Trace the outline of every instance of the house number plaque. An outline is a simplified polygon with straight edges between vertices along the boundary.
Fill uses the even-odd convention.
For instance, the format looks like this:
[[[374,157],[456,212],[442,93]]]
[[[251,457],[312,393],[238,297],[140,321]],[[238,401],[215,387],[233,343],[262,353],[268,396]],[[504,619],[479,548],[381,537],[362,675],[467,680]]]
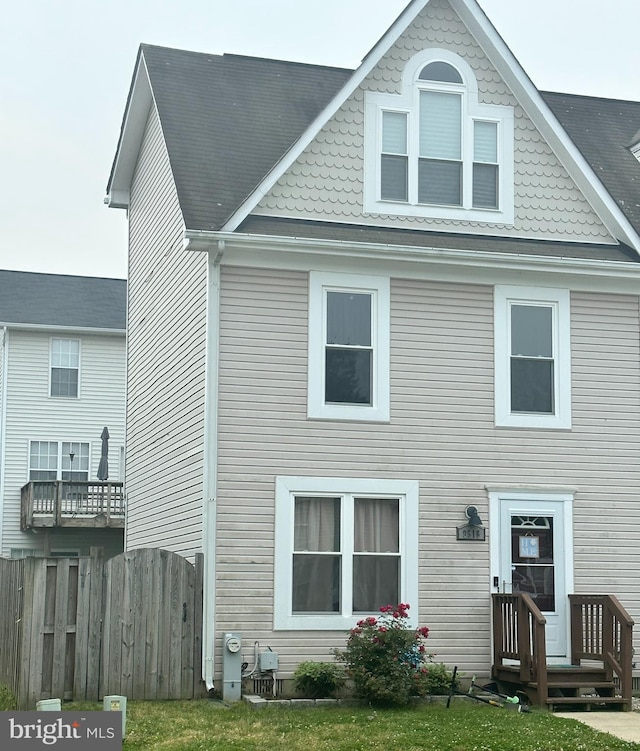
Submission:
[[[486,531],[484,527],[465,525],[456,529],[457,536],[457,540],[485,541]]]

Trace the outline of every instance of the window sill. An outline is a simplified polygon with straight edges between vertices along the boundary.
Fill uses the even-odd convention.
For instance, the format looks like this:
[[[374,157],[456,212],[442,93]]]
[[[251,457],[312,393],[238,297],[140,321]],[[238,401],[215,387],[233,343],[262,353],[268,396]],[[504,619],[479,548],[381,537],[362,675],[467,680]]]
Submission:
[[[468,208],[446,205],[430,205],[388,201],[365,201],[364,212],[371,215],[384,215],[447,220],[464,221],[499,224],[510,226],[514,225],[514,209],[509,210],[493,209]]]
[[[500,428],[533,429],[562,430],[570,431],[572,427],[570,418],[563,416],[519,415],[510,415],[500,418],[496,418],[495,427]]]
[[[331,405],[318,405],[320,406],[309,405],[307,417],[311,420],[362,422],[390,423],[390,415],[388,407],[358,407],[349,405],[345,406]]]
[[[348,631],[356,627],[357,622],[370,616],[379,617],[381,613],[377,612],[364,613],[353,616],[344,616],[339,614],[329,615],[276,615],[274,619],[274,630],[293,630]],[[414,614],[410,613],[408,628],[414,628]]]

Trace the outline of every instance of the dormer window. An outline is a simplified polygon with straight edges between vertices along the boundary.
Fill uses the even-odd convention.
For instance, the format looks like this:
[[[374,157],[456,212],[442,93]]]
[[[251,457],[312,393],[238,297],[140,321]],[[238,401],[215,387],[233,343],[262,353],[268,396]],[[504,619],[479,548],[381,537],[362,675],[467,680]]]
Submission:
[[[428,50],[414,56],[404,70],[402,93],[398,95],[368,92],[366,97],[365,180],[365,212],[395,215],[507,223],[513,223],[513,110],[509,107],[479,104],[476,79],[470,67],[459,57],[445,50]]]
[[[630,149],[633,155],[640,161],[640,129],[635,135],[633,139],[631,144]]]

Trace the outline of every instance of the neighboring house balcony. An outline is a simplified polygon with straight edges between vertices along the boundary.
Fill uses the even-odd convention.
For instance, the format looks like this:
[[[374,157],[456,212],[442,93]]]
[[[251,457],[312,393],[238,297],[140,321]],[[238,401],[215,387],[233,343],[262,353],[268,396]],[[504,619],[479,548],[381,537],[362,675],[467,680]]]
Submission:
[[[51,480],[53,481],[30,481],[21,488],[21,530],[36,528],[69,527],[74,528],[124,528],[125,512],[125,500],[123,482],[100,482]]]

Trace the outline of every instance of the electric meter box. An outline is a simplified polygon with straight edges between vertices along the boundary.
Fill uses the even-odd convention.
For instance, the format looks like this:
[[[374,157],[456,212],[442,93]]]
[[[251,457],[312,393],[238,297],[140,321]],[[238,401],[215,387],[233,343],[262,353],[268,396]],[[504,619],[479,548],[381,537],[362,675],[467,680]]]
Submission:
[[[278,669],[278,665],[279,659],[278,653],[271,651],[264,651],[259,654],[259,668],[261,672],[270,671],[274,671]]]
[[[222,661],[223,679],[223,701],[231,703],[241,700],[242,666],[242,642],[240,633],[225,633],[223,636],[223,657]]]

